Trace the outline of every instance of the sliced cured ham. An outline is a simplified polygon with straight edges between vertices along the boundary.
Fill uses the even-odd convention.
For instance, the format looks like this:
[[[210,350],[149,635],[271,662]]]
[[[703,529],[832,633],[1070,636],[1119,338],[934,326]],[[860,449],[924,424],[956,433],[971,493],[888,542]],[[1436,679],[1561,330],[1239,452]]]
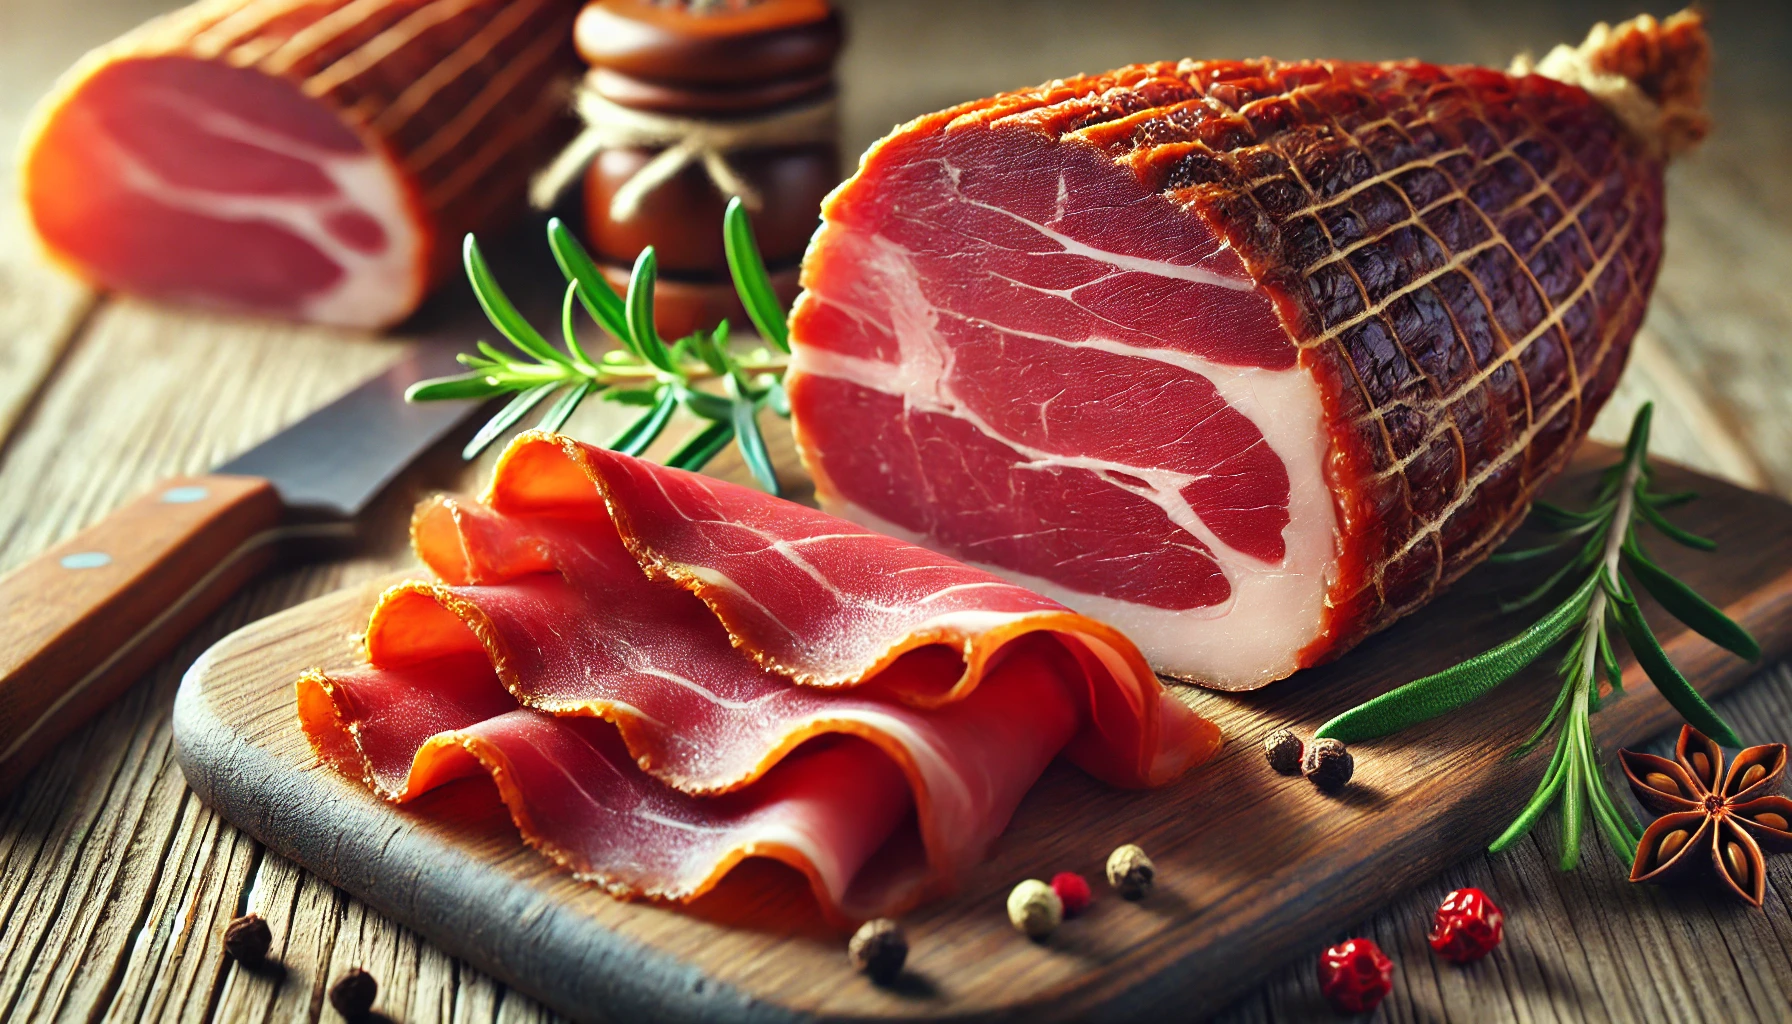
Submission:
[[[429,286],[453,267],[461,237],[521,210],[528,177],[571,135],[567,91],[582,69],[569,38],[578,0],[207,0],[165,16],[84,57],[40,105],[26,136],[20,176],[30,219],[50,255],[98,285],[140,295],[359,327],[387,326],[413,311]]]
[[[299,718],[319,755],[397,803],[463,776],[489,774],[526,839],[563,866],[619,895],[687,900],[710,889],[743,857],[780,859],[807,875],[825,911],[849,920],[890,912],[945,889],[986,851],[1046,765],[1059,754],[1117,786],[1162,785],[1218,749],[1218,731],[1164,691],[1135,647],[1116,631],[990,573],[761,492],[654,465],[551,434],[523,436],[503,455],[483,502],[438,498],[420,506],[412,526],[415,548],[439,579],[398,585],[381,598],[366,633],[367,666],[308,674],[298,685]]]
[[[1227,690],[1256,687],[1335,656],[1433,596],[1500,544],[1581,438],[1612,389],[1646,305],[1661,253],[1663,161],[1703,133],[1700,97],[1709,49],[1697,14],[1599,28],[1580,49],[1560,48],[1532,74],[1416,63],[1193,61],[1139,65],[976,101],[905,124],[866,153],[858,174],[832,195],[804,265],[789,386],[800,450],[829,511],[982,566],[1127,632],[1162,672]]]

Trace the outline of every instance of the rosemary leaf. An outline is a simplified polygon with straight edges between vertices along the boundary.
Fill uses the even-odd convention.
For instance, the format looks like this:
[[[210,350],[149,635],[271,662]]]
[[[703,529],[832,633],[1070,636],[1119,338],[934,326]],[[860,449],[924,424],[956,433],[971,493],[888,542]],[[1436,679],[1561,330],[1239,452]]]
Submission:
[[[1658,510],[1665,510],[1689,503],[1699,497],[1698,492],[1692,491],[1684,491],[1665,494],[1645,493],[1641,496],[1645,503]]]
[[[607,447],[629,456],[637,456],[654,442],[663,431],[679,403],[676,394],[668,387],[662,390],[654,406],[608,443]]]
[[[478,301],[490,321],[520,350],[540,360],[571,366],[570,361],[542,337],[517,310],[491,274],[473,235],[469,233],[464,240],[463,255],[466,271]]]
[[[1597,583],[1592,578],[1549,614],[1507,642],[1444,670],[1405,685],[1358,706],[1328,721],[1315,733],[1315,738],[1334,738],[1346,743],[1382,736],[1448,712],[1477,699],[1531,663],[1566,634],[1585,611]]]
[[[727,334],[726,327],[727,321],[723,320],[716,334],[709,334],[699,331],[688,336],[681,344],[688,343],[690,347],[711,371],[721,377],[730,374],[730,366],[724,354]]]
[[[465,459],[473,459],[551,393],[562,386],[558,381],[533,387],[518,394],[497,414],[480,429],[464,448],[462,454]]]
[[[1597,759],[1598,747],[1591,730],[1590,718],[1583,716],[1577,721],[1583,747],[1588,753],[1589,791],[1598,810],[1610,823],[1608,834],[1614,848],[1628,859],[1634,859],[1636,847],[1640,842],[1642,827],[1627,805],[1614,798],[1604,766]]]
[[[1533,548],[1497,552],[1486,559],[1488,564],[1512,564],[1531,560],[1558,551],[1566,541],[1559,541],[1553,543]]]
[[[1566,730],[1562,739],[1568,750],[1564,767],[1564,787],[1562,791],[1562,809],[1563,825],[1559,865],[1562,870],[1572,870],[1578,862],[1581,831],[1584,823],[1584,814],[1582,809],[1584,776],[1582,767],[1580,747],[1572,730]]]
[[[1503,613],[1508,613],[1528,607],[1549,594],[1571,573],[1578,568],[1585,568],[1578,564],[1580,560],[1576,559],[1565,563],[1557,569],[1539,585],[1529,592],[1519,598],[1499,603],[1499,610]]]
[[[1715,712],[1672,663],[1648,625],[1627,586],[1620,581],[1620,593],[1613,601],[1621,630],[1635,658],[1664,697],[1692,726],[1725,746],[1743,746],[1741,740],[1725,720]]]
[[[768,384],[767,401],[768,406],[778,415],[784,418],[790,418],[791,410],[788,393],[782,379],[775,379]]]
[[[582,369],[596,370],[577,340],[575,320],[575,299],[578,288],[577,282],[569,282],[563,298],[562,317],[562,331],[566,347],[576,364]]]
[[[695,470],[705,464],[725,447],[734,437],[734,428],[731,422],[713,422],[687,441],[667,460],[667,465],[679,469]]]
[[[1575,687],[1575,681],[1571,679],[1563,682],[1558,692],[1558,696],[1544,719],[1528,738],[1516,748],[1510,756],[1515,759],[1525,756],[1547,737],[1559,720],[1563,712],[1567,708]]]
[[[1529,832],[1553,802],[1564,784],[1566,763],[1566,745],[1559,742],[1541,782],[1520,814],[1489,847],[1489,851],[1495,853],[1501,852]]]
[[[1691,588],[1655,565],[1637,545],[1627,544],[1623,551],[1626,566],[1652,597],[1677,619],[1714,643],[1749,661],[1759,660],[1761,653],[1759,644],[1749,632]]]
[[[661,370],[669,373],[676,372],[667,348],[656,332],[654,310],[654,290],[657,280],[657,258],[652,246],[642,250],[633,268],[625,306],[629,332],[633,339],[636,352]]]
[[[420,381],[410,386],[406,391],[405,397],[407,401],[425,401],[487,398],[508,390],[483,372],[476,371],[463,374]]]
[[[1597,507],[1586,512],[1574,512],[1548,502],[1539,500],[1532,504],[1532,515],[1542,523],[1555,528],[1564,529],[1604,519],[1604,510]]]
[[[709,334],[708,343],[717,354],[721,362],[721,369],[716,370],[720,375],[737,375],[741,372],[739,362],[728,350],[732,324],[725,318]]]
[[[783,309],[769,280],[769,276],[753,234],[749,217],[739,197],[730,200],[724,215],[724,242],[726,259],[737,292],[750,318],[764,339],[781,352],[789,353],[788,329]]]
[[[1653,402],[1646,402],[1639,409],[1635,416],[1625,445],[1623,465],[1643,462],[1649,439],[1653,412]]]
[[[1593,742],[1587,718],[1581,717],[1575,722],[1576,742],[1581,751],[1580,763],[1583,775],[1581,780],[1587,797],[1587,803],[1595,822],[1603,832],[1614,850],[1630,859],[1634,857],[1638,837],[1628,829],[1611,797],[1602,769],[1597,760],[1597,749]]]
[[[608,333],[626,345],[631,341],[623,302],[608,283],[577,239],[557,217],[548,222],[547,231],[550,248],[564,276],[578,286],[580,300],[594,320]]]
[[[1638,511],[1642,518],[1668,538],[1685,546],[1704,551],[1716,550],[1717,545],[1714,540],[1693,534],[1677,526],[1663,516],[1658,509],[1646,500],[1639,500]]]
[[[597,385],[588,380],[579,383],[568,390],[548,411],[538,425],[540,429],[551,432],[559,432],[578,407]]]
[[[695,390],[681,383],[674,386],[677,391],[680,402],[691,412],[706,419],[721,422],[731,422],[733,415],[733,405],[728,399],[706,392]]]
[[[742,395],[735,377],[730,376],[727,385],[733,397],[731,423],[745,463],[754,477],[767,492],[774,495],[781,495],[779,483],[769,452],[757,421],[757,406],[751,399]]]
[[[1612,615],[1608,607],[1605,620],[1601,624],[1598,634],[1598,654],[1602,670],[1614,693],[1623,694],[1622,670],[1610,640],[1609,634],[1612,623]]]
[[[600,394],[600,400],[642,407],[651,407],[659,402],[658,391],[650,388],[618,389],[612,388]]]

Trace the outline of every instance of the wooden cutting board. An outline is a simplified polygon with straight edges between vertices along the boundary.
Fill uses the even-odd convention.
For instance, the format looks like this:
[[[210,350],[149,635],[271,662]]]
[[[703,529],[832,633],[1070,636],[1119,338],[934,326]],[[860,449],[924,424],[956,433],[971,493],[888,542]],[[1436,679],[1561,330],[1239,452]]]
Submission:
[[[1498,616],[1495,595],[1514,593],[1518,580],[1509,569],[1483,566],[1441,599],[1332,664],[1249,695],[1224,695],[1179,687],[1186,702],[1221,725],[1228,742],[1216,760],[1163,790],[1117,792],[1060,763],[1050,768],[960,894],[907,915],[911,968],[893,988],[879,989],[847,968],[843,936],[820,923],[792,872],[750,863],[692,909],[617,902],[560,874],[522,844],[488,781],[467,779],[398,810],[316,762],[296,724],[293,683],[303,668],[351,666],[378,585],[326,596],[246,627],[217,644],[187,673],[173,713],[179,761],[193,789],[231,820],[273,848],[509,983],[574,1017],[605,1020],[986,1017],[1109,1019],[1211,1013],[1272,970],[1493,838],[1525,802],[1549,756],[1548,746],[1515,763],[1505,756],[1535,725],[1557,690],[1549,657],[1469,710],[1381,741],[1356,745],[1356,781],[1336,799],[1266,768],[1260,741],[1279,726],[1309,732],[1341,709],[1498,642],[1522,627],[1526,615]],[[1659,488],[1702,493],[1677,519],[1720,543],[1714,555],[1653,540],[1660,561],[1756,632],[1771,661],[1792,651],[1792,505],[1672,467],[1661,467]],[[1074,869],[1098,884],[1094,907],[1039,945],[1009,928],[1003,899],[1016,881]],[[1627,695],[1596,715],[1595,732],[1608,747],[1639,742],[1678,720],[1632,663],[1626,666]],[[1752,668],[1659,616],[1654,620],[1671,657],[1710,695],[1743,680]],[[1139,904],[1118,900],[1098,881],[1107,852],[1123,842],[1139,842],[1158,864],[1158,888]],[[1584,503],[1591,471],[1612,456],[1591,446],[1553,496]]]

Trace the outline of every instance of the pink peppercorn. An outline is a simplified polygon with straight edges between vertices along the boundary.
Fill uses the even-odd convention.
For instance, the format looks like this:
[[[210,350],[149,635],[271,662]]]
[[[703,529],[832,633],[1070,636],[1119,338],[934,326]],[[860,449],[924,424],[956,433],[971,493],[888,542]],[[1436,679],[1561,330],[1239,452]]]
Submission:
[[[1500,943],[1503,932],[1503,914],[1481,889],[1463,888],[1449,893],[1437,910],[1434,924],[1429,936],[1429,944],[1440,956],[1457,963],[1466,964],[1484,957]]]
[[[1083,877],[1073,872],[1060,872],[1051,878],[1050,887],[1061,900],[1065,917],[1075,916],[1086,909],[1091,900],[1091,889]]]
[[[1394,965],[1372,940],[1357,937],[1327,949],[1320,957],[1318,971],[1321,992],[1333,1008],[1341,1013],[1360,1014],[1374,1009],[1390,991]]]

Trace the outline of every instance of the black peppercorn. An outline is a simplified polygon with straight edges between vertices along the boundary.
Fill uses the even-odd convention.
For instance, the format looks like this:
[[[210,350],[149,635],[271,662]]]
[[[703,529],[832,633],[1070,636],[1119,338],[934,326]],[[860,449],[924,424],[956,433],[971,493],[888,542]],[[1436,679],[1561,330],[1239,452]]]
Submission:
[[[901,973],[908,951],[908,944],[905,934],[896,922],[886,917],[865,922],[851,938],[848,948],[849,959],[855,969],[866,974],[877,984],[888,984]]]
[[[369,1014],[378,994],[378,984],[370,973],[358,967],[350,970],[337,979],[329,991],[330,1003],[348,1020],[362,1020]]]
[[[1343,743],[1335,739],[1325,738],[1316,740],[1308,747],[1302,765],[1302,771],[1311,782],[1325,793],[1337,793],[1350,781],[1354,766],[1353,759]]]
[[[1304,749],[1302,741],[1291,729],[1281,729],[1269,735],[1265,740],[1264,747],[1267,760],[1272,769],[1281,774],[1291,776],[1301,774]]]
[[[224,934],[224,948],[228,955],[245,966],[255,966],[264,962],[271,945],[272,937],[270,927],[259,914],[251,913],[229,921]]]

